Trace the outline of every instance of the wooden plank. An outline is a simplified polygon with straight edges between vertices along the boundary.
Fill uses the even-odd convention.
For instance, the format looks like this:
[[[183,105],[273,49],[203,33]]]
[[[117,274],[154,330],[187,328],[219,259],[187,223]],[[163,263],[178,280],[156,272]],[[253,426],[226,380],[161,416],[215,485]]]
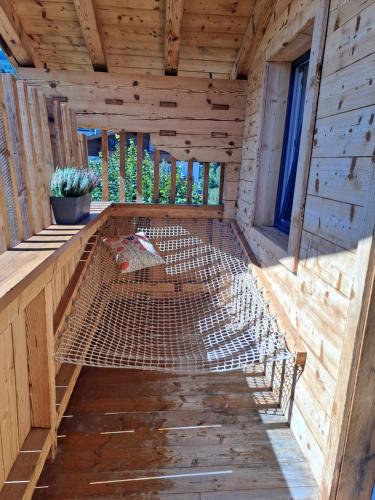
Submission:
[[[64,139],[63,133],[62,114],[59,100],[53,99],[52,109],[53,117],[55,124],[55,137],[57,157],[57,162],[56,166],[62,167],[67,165],[67,161],[65,156]]]
[[[81,166],[79,154],[78,134],[77,125],[77,120],[75,111],[71,109],[69,109],[70,117],[71,136],[72,144],[72,148],[74,161],[74,165],[78,166],[79,167]]]
[[[30,303],[25,309],[26,327],[30,388],[31,420],[33,427],[49,428],[54,425],[56,418],[55,395],[54,366],[54,348],[53,329],[52,306],[52,293],[51,284],[48,284]]]
[[[74,0],[74,3],[84,39],[90,56],[94,71],[107,71],[107,64],[104,50],[96,18],[94,5],[92,0]]]
[[[86,135],[84,133],[83,136],[83,145],[84,149],[83,164],[84,168],[88,168],[89,167],[88,152],[88,140]]]
[[[1,500],[31,500],[34,490],[51,447],[51,434],[48,430],[35,428],[31,429],[22,447],[21,453],[19,453],[7,479],[8,482],[5,484],[0,494]]]
[[[25,316],[24,311],[20,311],[20,313],[16,320],[12,323],[12,336],[14,356],[15,376],[17,403],[18,425],[18,434],[20,447],[22,445],[31,427],[31,412],[29,394],[29,382],[28,359],[26,333]]]
[[[293,272],[297,271],[302,233],[308,179],[314,139],[314,129],[316,126],[316,120],[321,72],[325,47],[329,8],[329,0],[319,0],[314,25],[307,80],[306,96],[303,115],[301,134],[302,140],[300,145],[291,217],[291,227],[288,248],[288,255],[293,257],[285,263]]]
[[[337,498],[348,499],[366,497],[370,498],[373,491],[373,457],[375,452],[373,412],[375,405],[375,380],[372,374],[375,355],[375,343],[373,339],[373,334],[375,326],[375,290],[373,284],[369,295],[371,295],[358,365],[356,373],[356,380],[351,405],[349,421],[346,433],[345,447],[341,464],[337,494]],[[374,284],[374,275],[372,280]],[[371,280],[369,286],[371,287]]]
[[[28,215],[27,192],[24,180],[22,160],[19,140],[20,141],[15,104],[14,100],[13,75],[1,75],[0,86],[0,101],[3,112],[2,116],[3,130],[5,138],[4,150],[3,151],[4,156],[2,164],[2,175],[4,179],[4,190],[6,186],[9,191],[4,194],[11,197],[8,201],[12,206],[12,220],[8,220],[9,229],[13,228],[13,236],[19,241],[11,241],[12,246],[18,242],[23,240],[26,234],[30,235]],[[10,217],[10,211],[7,216]],[[5,184],[6,178],[7,186]]]
[[[203,192],[202,199],[203,205],[207,205],[208,203],[209,187],[209,183],[210,163],[208,162],[204,162],[203,169]]]
[[[129,205],[125,204],[116,204],[111,207],[111,214],[123,216],[137,216],[156,217],[161,218],[165,217],[188,218],[200,218],[204,219],[209,218],[222,218],[223,212],[223,207],[218,205],[197,206],[175,205],[156,205],[143,203],[141,204],[133,204]]]
[[[136,199],[137,203],[142,203],[142,188],[143,166],[143,134],[138,132],[137,135],[137,177],[136,175],[137,188]]]
[[[108,131],[103,129],[102,132],[101,142],[102,154],[102,198],[105,202],[109,200],[109,188],[108,165]]]
[[[184,7],[184,0],[167,0],[165,10],[165,40],[164,53],[165,75],[177,75],[178,70],[180,47],[180,41],[182,22]]]
[[[0,333],[0,355],[1,359],[0,366],[0,373],[2,382],[0,385],[0,434],[2,445],[2,457],[5,478],[10,470],[17,455],[19,448],[18,423],[16,392],[15,372],[13,358],[12,332],[10,326],[6,330]]]
[[[54,169],[54,164],[51,143],[50,131],[48,117],[47,107],[46,103],[46,99],[44,95],[41,91],[38,91],[37,96],[38,96],[39,110],[41,117],[41,129],[43,142],[43,146],[45,158],[45,168],[43,171],[43,182],[46,187],[47,195],[49,195],[50,189],[50,185],[52,176]]]
[[[256,49],[265,31],[273,13],[273,10],[276,4],[276,0],[267,0],[263,2],[255,2],[254,8],[247,25],[246,31],[243,37],[240,48],[237,54],[230,76],[231,79],[235,79],[239,77],[245,77],[246,79]]]
[[[157,204],[159,201],[160,179],[160,152],[159,150],[155,148],[154,151],[154,180],[153,199],[153,203]]]
[[[41,211],[43,218],[42,226],[45,227],[49,225],[51,221],[51,212],[49,198],[49,186],[46,185],[44,181],[46,178],[46,170],[43,135],[42,130],[41,117],[37,92],[35,88],[27,87],[30,115],[33,147],[35,155],[34,158],[34,166],[35,178],[38,182],[38,186],[40,190],[39,195],[39,202],[41,206]]]
[[[225,175],[225,163],[222,162],[220,166],[220,178],[219,197],[219,204],[223,204],[224,200],[224,195]]]
[[[171,165],[170,184],[170,196],[169,203],[173,205],[174,203],[175,205],[176,193],[176,158],[172,156],[171,155],[170,161]]]
[[[122,204],[126,201],[126,132],[123,130],[121,130],[119,136],[120,134],[119,141],[119,168],[120,172],[119,183],[119,200]]]
[[[357,257],[354,272],[355,279],[353,283],[352,298],[349,305],[344,333],[344,342],[341,354],[339,370],[340,376],[337,383],[335,394],[335,411],[332,415],[330,429],[327,444],[327,452],[325,456],[321,489],[322,497],[336,498],[341,466],[345,450],[345,445],[351,423],[350,416],[357,388],[356,384],[359,377],[371,367],[367,364],[360,366],[361,350],[365,345],[373,349],[373,328],[370,335],[371,340],[368,339],[367,320],[372,318],[373,311],[370,311],[374,283],[375,263],[375,244],[373,232],[375,216],[375,209],[373,201],[375,194],[374,172],[372,171],[371,190],[366,207],[365,223],[362,228],[362,234],[366,236],[358,240]],[[365,478],[363,484],[361,478],[357,479],[359,488],[363,485],[369,486],[368,470],[361,468],[361,472]],[[346,456],[344,464],[344,471],[348,469],[348,459],[355,458]],[[373,482],[373,477],[370,472],[370,482]],[[352,462],[352,467],[356,468],[357,464]],[[366,442],[366,451],[370,445]],[[341,475],[341,480],[345,482],[345,478]],[[365,384],[369,384],[368,379]]]
[[[191,204],[192,202],[193,182],[193,161],[191,158],[188,162],[188,169],[187,184],[186,204]]]
[[[63,144],[65,152],[65,156],[66,166],[74,166],[73,140],[71,134],[71,126],[70,119],[71,117],[68,105],[65,103],[61,103],[60,106],[61,114],[62,132],[63,140]]]
[[[5,194],[3,182],[3,176],[0,176],[0,201],[1,199],[0,206],[0,254],[6,251],[10,246],[10,242],[11,242],[8,225],[7,214],[5,200]],[[0,152],[0,162],[2,156]]]
[[[20,66],[31,66],[33,65],[38,68],[44,68],[43,64],[38,55],[35,49],[33,40],[28,35],[24,29],[21,22],[16,13],[15,9],[10,0],[2,0],[0,7],[0,31],[1,35],[8,47],[10,51]]]

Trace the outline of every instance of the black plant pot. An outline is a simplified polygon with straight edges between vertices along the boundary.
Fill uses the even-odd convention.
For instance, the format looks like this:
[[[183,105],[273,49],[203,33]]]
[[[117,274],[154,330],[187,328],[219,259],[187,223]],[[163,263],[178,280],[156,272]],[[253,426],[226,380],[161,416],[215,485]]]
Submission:
[[[77,197],[50,197],[52,207],[55,218],[57,224],[75,224],[90,213],[91,193],[90,193]]]

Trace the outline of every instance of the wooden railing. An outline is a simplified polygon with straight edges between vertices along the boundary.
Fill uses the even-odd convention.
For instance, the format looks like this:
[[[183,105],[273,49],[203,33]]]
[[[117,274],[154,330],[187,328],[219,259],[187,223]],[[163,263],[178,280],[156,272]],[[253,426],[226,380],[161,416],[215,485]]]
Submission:
[[[126,132],[122,129],[119,133],[119,199],[120,203],[132,202],[140,203],[144,202],[143,193],[143,138],[144,134],[139,132],[135,134],[136,138],[137,154],[136,189],[136,200],[128,200],[126,196],[127,156]],[[109,178],[109,165],[108,130],[102,130],[102,157],[101,161],[102,169],[101,173],[102,201],[110,201]],[[160,190],[160,157],[161,151],[154,149],[153,193],[151,201],[156,204],[161,203]],[[176,189],[178,180],[177,175],[177,164],[179,160],[171,155],[169,155],[170,171],[170,182],[169,205],[175,205],[177,196]],[[185,199],[179,202],[190,205],[193,204],[193,191],[194,183],[193,170],[194,160],[187,160],[186,191]],[[203,166],[203,178],[201,198],[201,204],[205,205],[209,204],[210,162],[202,162]],[[223,204],[223,199],[225,163],[220,163],[220,175],[218,199],[217,204]]]

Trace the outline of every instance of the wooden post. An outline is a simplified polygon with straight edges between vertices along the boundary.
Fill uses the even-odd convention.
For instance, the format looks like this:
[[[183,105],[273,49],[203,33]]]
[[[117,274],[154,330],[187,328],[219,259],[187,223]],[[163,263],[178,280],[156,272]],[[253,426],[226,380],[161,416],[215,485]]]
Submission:
[[[143,153],[143,134],[141,133],[137,133],[137,188],[136,199],[137,203],[142,203],[142,175]]]
[[[159,193],[160,185],[159,187],[160,179],[159,165],[160,161],[160,154],[159,150],[155,149],[154,152],[154,183],[153,202],[155,203],[159,203]]]
[[[191,204],[192,202],[193,181],[193,161],[192,159],[188,161],[188,169],[187,184],[186,204]]]
[[[120,131],[119,146],[120,150],[119,151],[119,175],[120,173],[119,182],[119,194],[120,202],[124,203],[126,200],[126,132],[123,130]]]
[[[225,172],[225,163],[221,163],[220,170],[220,179],[219,198],[219,204],[223,204],[224,198],[224,190]]]
[[[108,201],[109,197],[109,190],[108,167],[108,134],[107,130],[102,130],[102,197],[103,201]]]
[[[46,287],[35,297],[25,309],[26,329],[26,333],[28,353],[29,377],[30,390],[31,422],[33,427],[49,428],[55,426],[56,416],[55,390],[54,350],[52,288],[50,281]]]
[[[84,156],[84,167],[87,168],[89,167],[88,154],[88,140],[86,135],[84,133],[83,138]]]
[[[30,111],[34,150],[35,148],[35,159],[36,157],[35,168],[36,178],[39,179],[41,204],[43,209],[42,211],[43,215],[43,227],[47,227],[51,222],[51,214],[50,203],[48,195],[48,191],[49,187],[45,185],[46,173],[44,145],[41,128],[42,128],[40,112],[39,111],[39,106],[36,89],[28,86],[28,96]]]
[[[170,193],[170,204],[175,204],[176,192],[176,160],[177,159],[172,156],[171,157],[171,174]]]
[[[57,162],[57,166],[64,167],[67,163],[65,154],[63,130],[62,117],[60,103],[58,100],[53,100],[53,115],[55,123],[55,138],[56,144]]]
[[[208,203],[209,180],[209,178],[210,162],[204,162],[204,167],[203,186],[203,194],[202,201],[204,205],[207,205]]]

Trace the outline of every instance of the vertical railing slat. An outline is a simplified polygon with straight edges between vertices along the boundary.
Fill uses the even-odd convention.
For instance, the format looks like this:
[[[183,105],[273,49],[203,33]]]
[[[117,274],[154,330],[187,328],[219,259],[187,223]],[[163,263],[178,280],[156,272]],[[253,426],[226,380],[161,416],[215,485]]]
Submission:
[[[126,182],[126,132],[123,130],[121,130],[119,140],[119,175],[120,173],[119,180],[119,185],[120,203],[124,203],[126,199],[126,194],[125,190]]]
[[[160,159],[160,154],[159,150],[155,149],[154,152],[154,181],[153,198],[153,202],[155,203],[159,203],[160,177],[159,167]]]
[[[55,124],[55,138],[56,144],[57,162],[57,166],[62,167],[66,166],[67,162],[65,153],[63,132],[62,115],[60,104],[59,100],[54,100],[52,105],[53,111],[53,116]]]
[[[223,202],[224,189],[225,171],[225,163],[221,163],[220,166],[220,179],[219,198],[219,204],[222,204]]]
[[[84,153],[83,160],[83,165],[86,169],[87,168],[89,167],[88,154],[88,140],[86,135],[83,135],[83,155]]]
[[[204,166],[203,183],[203,195],[202,200],[204,205],[207,205],[208,203],[208,197],[209,179],[209,175],[210,163],[208,162],[204,162]]]
[[[102,197],[103,201],[108,201],[109,197],[109,190],[108,167],[108,134],[107,130],[102,130]]]
[[[188,163],[188,167],[187,184],[186,204],[191,204],[192,202],[193,182],[193,160],[189,160]]]
[[[28,89],[28,94],[31,118],[32,124],[33,140],[36,158],[36,167],[37,177],[39,180],[41,191],[40,190],[43,209],[43,226],[46,227],[51,223],[51,212],[49,196],[49,186],[46,186],[45,181],[47,177],[46,173],[48,169],[46,162],[42,129],[41,113],[39,107],[39,101],[36,88],[30,87]]]
[[[143,134],[138,132],[137,135],[137,190],[136,199],[137,203],[142,203],[142,176],[143,154]]]
[[[20,109],[20,113],[22,124],[22,135],[25,154],[25,178],[28,188],[31,207],[30,206],[30,211],[33,223],[33,232],[37,233],[43,229],[43,215],[40,200],[40,181],[37,175],[36,164],[38,161],[35,154],[35,150],[32,138],[32,128],[29,103],[26,84],[21,80],[17,82],[18,99]]]
[[[172,156],[171,157],[171,173],[170,192],[170,204],[175,204],[176,196],[176,160],[177,159]]]

